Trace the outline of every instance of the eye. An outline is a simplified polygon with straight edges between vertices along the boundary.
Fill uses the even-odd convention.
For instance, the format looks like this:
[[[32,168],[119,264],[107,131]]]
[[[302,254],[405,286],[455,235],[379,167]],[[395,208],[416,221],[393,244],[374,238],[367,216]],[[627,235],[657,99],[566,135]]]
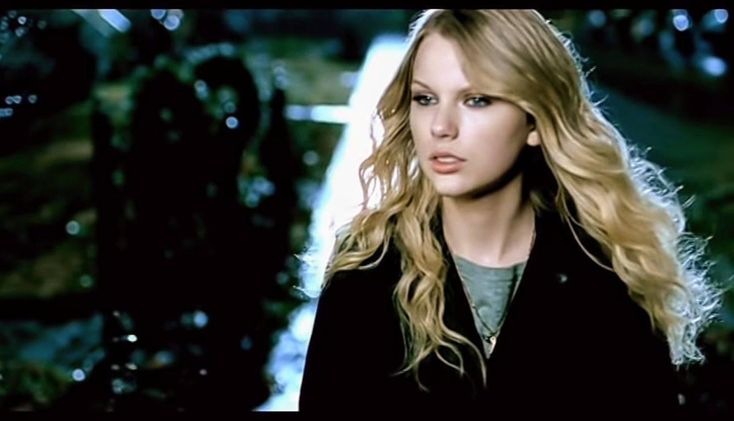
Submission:
[[[492,102],[490,97],[486,96],[474,96],[467,99],[467,104],[472,107],[483,107],[488,106]]]
[[[425,106],[430,105],[434,98],[430,96],[421,94],[417,94],[412,97],[412,100],[422,106]]]

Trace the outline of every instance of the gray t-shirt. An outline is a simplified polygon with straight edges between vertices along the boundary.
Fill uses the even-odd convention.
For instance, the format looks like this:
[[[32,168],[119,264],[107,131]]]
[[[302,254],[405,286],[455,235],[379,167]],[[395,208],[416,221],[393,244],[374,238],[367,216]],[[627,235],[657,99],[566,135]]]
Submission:
[[[503,316],[520,279],[524,271],[527,260],[511,266],[496,268],[479,265],[458,256],[454,256],[457,268],[462,278],[471,302],[476,306],[477,311],[472,310],[477,330],[481,337],[485,338],[497,332],[503,321]],[[485,341],[485,356],[488,356],[490,351],[489,346]],[[491,330],[484,326],[485,323]]]

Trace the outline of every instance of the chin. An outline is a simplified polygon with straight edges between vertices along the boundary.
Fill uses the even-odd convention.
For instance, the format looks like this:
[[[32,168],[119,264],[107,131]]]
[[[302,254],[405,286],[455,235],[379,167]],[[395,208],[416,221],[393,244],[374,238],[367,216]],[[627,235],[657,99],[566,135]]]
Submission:
[[[441,198],[474,198],[474,199],[485,196],[494,192],[498,189],[496,186],[490,183],[486,184],[446,183],[439,183],[441,182],[433,184],[436,191]]]
[[[443,192],[439,191],[439,196],[442,198],[452,199],[456,199],[466,197],[469,195],[469,191],[459,191],[461,192],[453,191],[449,191]]]
[[[458,197],[463,196],[469,193],[470,189],[465,188],[467,187],[452,185],[448,185],[444,183],[434,183],[434,187],[440,197]]]

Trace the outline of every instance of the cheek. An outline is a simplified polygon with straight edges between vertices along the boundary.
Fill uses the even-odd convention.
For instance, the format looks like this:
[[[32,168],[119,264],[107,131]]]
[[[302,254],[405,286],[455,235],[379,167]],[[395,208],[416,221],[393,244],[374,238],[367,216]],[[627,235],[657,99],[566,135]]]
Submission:
[[[465,153],[474,157],[474,161],[487,168],[503,168],[514,162],[519,153],[522,148],[522,143],[519,138],[512,133],[505,131],[498,127],[489,125],[485,125],[482,127],[475,127],[471,133],[466,133],[467,139],[473,140],[467,143]]]
[[[412,134],[419,135],[420,133],[420,127],[421,125],[419,116],[413,113],[412,112],[409,118],[409,126]]]
[[[505,153],[512,154],[524,145],[524,139],[522,128],[516,127],[506,120],[489,118],[482,121],[475,121],[465,127],[470,128],[471,134],[467,133],[472,139],[481,140],[489,149],[493,149],[497,153]]]
[[[420,119],[414,116],[411,116],[409,123],[410,134],[413,141],[416,149],[419,153],[425,148],[426,140],[425,130],[423,126],[420,121]]]

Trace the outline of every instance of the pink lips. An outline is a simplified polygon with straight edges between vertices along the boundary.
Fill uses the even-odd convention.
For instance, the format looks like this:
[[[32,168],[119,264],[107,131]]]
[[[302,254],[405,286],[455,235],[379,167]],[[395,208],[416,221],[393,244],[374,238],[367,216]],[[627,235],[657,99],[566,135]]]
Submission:
[[[454,173],[460,170],[466,160],[446,152],[439,152],[431,156],[431,164],[433,171],[439,174],[449,174]]]

